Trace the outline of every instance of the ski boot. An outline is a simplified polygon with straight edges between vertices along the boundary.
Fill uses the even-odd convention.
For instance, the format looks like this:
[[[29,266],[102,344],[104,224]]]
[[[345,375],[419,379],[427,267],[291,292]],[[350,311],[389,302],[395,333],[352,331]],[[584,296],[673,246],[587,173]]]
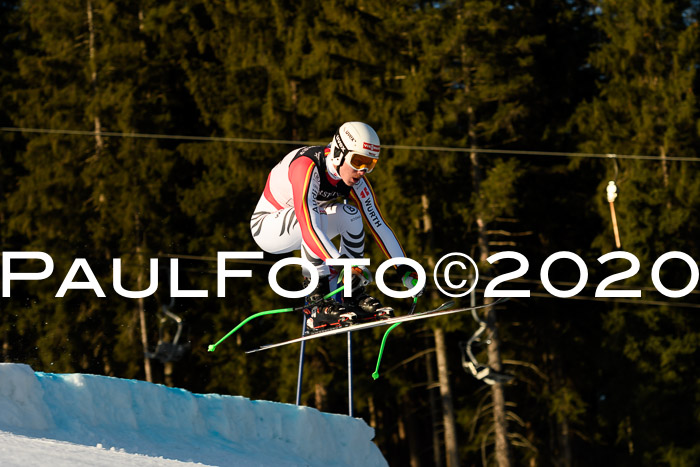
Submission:
[[[355,314],[354,322],[359,323],[372,321],[390,318],[394,316],[393,308],[389,307],[382,307],[379,300],[369,295],[365,291],[363,286],[353,290],[353,297],[344,298],[344,304]]]
[[[353,267],[351,279],[351,283],[352,297],[344,297],[344,305],[355,314],[354,322],[359,323],[372,321],[390,318],[394,316],[392,307],[382,307],[380,301],[366,293],[365,288],[371,281],[371,275],[367,269],[363,267]]]
[[[328,276],[320,278],[318,287],[306,298],[306,306],[303,311],[307,315],[306,324],[306,334],[310,334],[337,327],[351,325],[355,319],[355,313],[348,311],[344,305],[332,298],[323,298],[330,292]],[[304,286],[308,285],[309,279],[305,277]]]

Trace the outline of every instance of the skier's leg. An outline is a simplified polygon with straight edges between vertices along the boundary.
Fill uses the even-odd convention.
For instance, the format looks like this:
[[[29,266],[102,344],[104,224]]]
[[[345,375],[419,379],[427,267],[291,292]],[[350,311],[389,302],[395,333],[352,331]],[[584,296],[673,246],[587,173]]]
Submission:
[[[340,246],[339,250],[341,254],[351,258],[359,258],[363,257],[365,236],[362,217],[358,209],[354,206],[347,204],[333,203],[326,207],[326,211],[328,220],[328,236],[332,239],[340,235]]]
[[[251,219],[251,232],[256,243],[263,251],[274,254],[281,254],[291,252],[299,249],[301,245],[301,233],[293,207],[277,211],[270,206],[266,206],[266,200],[261,199]]]
[[[328,222],[328,235],[332,238],[340,235],[340,254],[353,258],[362,258],[364,253],[364,241],[365,237],[361,214],[356,207],[346,204],[335,203],[326,207]],[[361,321],[391,316],[393,315],[391,308],[383,308],[379,300],[365,293],[365,287],[371,280],[371,275],[368,270],[359,270],[351,277],[352,297],[344,298],[344,302],[357,314],[357,320]]]
[[[301,256],[312,264],[318,272],[319,278],[319,283],[315,290],[306,297],[306,303],[310,306],[304,310],[307,315],[306,326],[309,331],[316,331],[345,324],[349,324],[354,317],[354,313],[347,313],[340,303],[333,299],[319,300],[336,288],[336,279],[331,277],[329,268],[305,243],[293,208],[270,212],[271,207],[266,204],[266,200],[262,199],[259,203],[251,220],[251,229],[254,238],[259,247],[268,253],[281,254],[297,250],[301,250]],[[303,269],[304,287],[308,285],[311,273]],[[321,215],[321,229],[325,231],[327,227],[327,216]]]
[[[251,232],[256,243],[263,251],[274,254],[282,254],[298,250],[302,251],[301,256],[312,264],[316,269],[320,277],[329,277],[329,268],[303,241],[301,230],[293,208],[269,212],[270,207],[266,205],[266,200],[262,199],[259,203],[251,219]],[[303,274],[306,278],[310,278],[310,273],[304,269]],[[326,216],[322,216],[322,223],[325,224]]]
[[[251,219],[251,232],[256,243],[263,251],[274,254],[283,254],[301,249],[301,255],[315,266],[321,276],[328,275],[328,268],[319,257],[314,254],[311,248],[305,245],[294,207],[275,211],[266,205],[266,200],[261,199]],[[326,216],[321,216],[324,224]]]

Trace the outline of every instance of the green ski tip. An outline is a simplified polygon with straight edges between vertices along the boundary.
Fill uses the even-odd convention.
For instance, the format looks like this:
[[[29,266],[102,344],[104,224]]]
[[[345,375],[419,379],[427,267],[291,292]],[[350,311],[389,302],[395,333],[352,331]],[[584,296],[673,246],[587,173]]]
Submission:
[[[216,345],[213,344],[208,346],[208,351],[210,352],[214,352],[216,348]]]
[[[379,374],[376,370],[372,375],[373,379],[376,380],[379,378]]]

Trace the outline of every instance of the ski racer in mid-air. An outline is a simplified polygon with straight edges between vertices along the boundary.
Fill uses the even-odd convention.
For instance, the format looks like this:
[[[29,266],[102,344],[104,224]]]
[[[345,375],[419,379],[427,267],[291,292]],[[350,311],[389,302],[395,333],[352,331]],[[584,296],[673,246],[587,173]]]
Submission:
[[[315,266],[320,278],[318,286],[306,299],[310,306],[304,311],[308,314],[307,331],[312,332],[333,327],[392,316],[392,310],[381,306],[379,300],[367,294],[365,288],[372,280],[372,275],[365,266],[353,266],[350,280],[352,296],[340,302],[333,299],[322,300],[335,286],[340,274],[325,262],[331,258],[363,258],[365,236],[363,225],[363,218],[377,243],[388,258],[406,257],[405,253],[394,233],[385,220],[377,206],[373,189],[365,176],[377,166],[380,150],[380,142],[376,133],[369,125],[359,122],[347,122],[339,128],[328,146],[309,146],[294,150],[285,156],[270,172],[263,192],[251,218],[251,231],[258,246],[267,253],[280,254],[301,250],[301,256]],[[404,286],[411,288],[416,284],[417,276],[409,266],[399,265],[396,269]],[[351,199],[355,205],[340,203],[339,198]],[[340,235],[339,249],[331,240]],[[304,286],[308,285],[310,278],[305,276]]]

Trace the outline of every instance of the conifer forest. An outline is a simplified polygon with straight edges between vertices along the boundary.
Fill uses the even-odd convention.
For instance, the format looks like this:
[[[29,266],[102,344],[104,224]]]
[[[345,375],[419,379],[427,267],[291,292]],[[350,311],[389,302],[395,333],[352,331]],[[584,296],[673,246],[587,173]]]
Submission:
[[[217,262],[221,252],[260,252],[250,232],[250,219],[272,167],[296,147],[328,144],[342,122],[363,121],[375,128],[383,144],[378,165],[370,175],[380,209],[407,253],[427,271],[426,291],[416,302],[416,311],[429,310],[450,299],[437,288],[432,268],[447,253],[462,252],[479,264],[475,292],[455,300],[461,307],[492,302],[487,287],[512,297],[494,307],[402,324],[388,336],[377,380],[372,377],[385,327],[352,333],[352,412],[376,430],[375,441],[391,466],[687,466],[700,465],[700,176],[700,31],[699,0],[462,0],[444,1],[10,0],[0,2],[0,240],[3,256],[0,308],[0,361],[30,364],[37,372],[86,373],[145,380],[202,393],[216,393],[295,404],[300,344],[249,354],[245,350],[300,336],[302,313],[273,314],[250,321],[211,353],[207,347],[255,312],[302,305],[273,292],[267,278],[271,266],[288,255]],[[311,340],[306,344],[301,403],[330,413],[349,414],[348,334]],[[301,273],[292,266],[281,269],[277,281],[288,290],[301,289]],[[400,315],[408,313],[413,300],[388,298],[371,285],[371,292]],[[369,234],[365,248],[373,271],[386,259]],[[465,348],[469,341],[478,368],[503,378],[474,377]],[[251,272],[247,277],[228,277],[220,288],[220,267]],[[453,266],[451,283],[470,282],[466,271]],[[387,272],[386,286],[402,291],[399,279]],[[151,292],[132,299],[117,290]]]

